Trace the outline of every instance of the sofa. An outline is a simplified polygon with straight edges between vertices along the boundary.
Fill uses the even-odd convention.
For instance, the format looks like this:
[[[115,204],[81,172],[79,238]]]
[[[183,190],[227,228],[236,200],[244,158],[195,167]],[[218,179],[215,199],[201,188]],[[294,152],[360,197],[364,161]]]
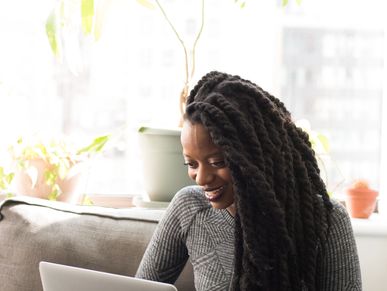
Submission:
[[[164,212],[164,210],[131,208],[123,209],[106,208],[95,206],[84,206],[74,205],[58,202],[22,196],[4,200],[0,205],[0,291],[41,291],[42,287],[38,269],[39,261],[46,261],[106,272],[130,276],[134,276],[145,250],[158,223]],[[188,262],[175,284],[179,291],[189,291],[194,289],[192,265]]]

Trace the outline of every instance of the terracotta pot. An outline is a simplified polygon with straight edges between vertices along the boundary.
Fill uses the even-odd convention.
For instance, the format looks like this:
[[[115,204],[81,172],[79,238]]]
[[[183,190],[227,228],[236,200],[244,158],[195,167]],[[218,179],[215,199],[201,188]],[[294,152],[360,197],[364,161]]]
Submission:
[[[19,195],[25,195],[43,199],[48,199],[48,195],[52,192],[52,187],[47,184],[44,177],[45,169],[50,166],[41,159],[34,159],[29,161],[29,170],[23,169],[16,171],[14,179],[16,193]],[[58,178],[56,182],[63,192],[58,196],[57,200],[60,201],[76,204],[82,201],[82,193],[80,188],[81,184],[82,173],[81,169],[83,165],[77,164],[71,168],[69,173],[63,180]]]
[[[356,218],[368,218],[375,210],[378,193],[377,191],[367,188],[348,188],[346,191],[346,207],[351,217]]]

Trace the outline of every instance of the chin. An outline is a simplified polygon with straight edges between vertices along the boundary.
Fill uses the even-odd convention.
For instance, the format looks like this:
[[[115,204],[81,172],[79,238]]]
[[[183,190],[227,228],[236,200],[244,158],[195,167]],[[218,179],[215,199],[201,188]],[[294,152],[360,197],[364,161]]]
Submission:
[[[220,201],[218,202],[210,202],[211,206],[216,209],[226,209],[231,206],[234,202],[233,201],[228,203],[224,202],[220,202]]]

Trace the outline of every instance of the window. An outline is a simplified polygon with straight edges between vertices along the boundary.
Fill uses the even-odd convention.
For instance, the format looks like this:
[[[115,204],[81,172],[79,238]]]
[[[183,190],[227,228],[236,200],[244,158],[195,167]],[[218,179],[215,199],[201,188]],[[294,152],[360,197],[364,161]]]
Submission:
[[[313,126],[326,135],[332,142],[331,152],[334,157],[336,165],[327,169],[329,173],[328,181],[334,181],[328,185],[332,187],[347,178],[361,177],[368,180],[374,187],[379,188],[379,179],[381,132],[383,85],[383,63],[384,53],[382,49],[384,35],[381,29],[321,28],[299,27],[284,27],[283,57],[284,85],[282,89],[282,96],[284,100],[292,109],[294,118],[304,118],[313,121]]]
[[[100,134],[114,133],[114,141],[103,155],[93,162],[86,189],[87,193],[104,194],[135,195],[142,191],[142,181],[135,130],[140,123],[176,124],[178,119],[178,96],[184,81],[183,52],[175,36],[157,9],[151,10],[144,8],[135,1],[94,1],[104,12],[100,39],[83,38],[77,30],[72,31],[66,52],[61,60],[56,59],[50,49],[45,30],[45,22],[56,2],[18,0],[0,2],[0,90],[1,156],[5,156],[7,146],[23,134],[39,133],[46,136],[63,134],[82,143]],[[314,129],[327,135],[331,141],[332,154],[344,178],[348,181],[361,176],[369,179],[374,187],[379,188],[386,170],[386,139],[382,124],[386,111],[386,104],[383,100],[387,83],[385,66],[386,52],[384,43],[386,28],[383,23],[384,2],[380,0],[365,1],[303,1],[299,7],[293,0],[283,9],[278,1],[248,1],[242,10],[233,1],[213,0],[206,3],[206,22],[202,36],[198,43],[196,71],[193,83],[205,73],[213,69],[235,73],[252,80],[285,102],[295,118],[307,118]],[[179,1],[165,0],[165,8],[189,47],[199,27],[200,1]],[[330,180],[339,180],[337,173],[332,170]]]

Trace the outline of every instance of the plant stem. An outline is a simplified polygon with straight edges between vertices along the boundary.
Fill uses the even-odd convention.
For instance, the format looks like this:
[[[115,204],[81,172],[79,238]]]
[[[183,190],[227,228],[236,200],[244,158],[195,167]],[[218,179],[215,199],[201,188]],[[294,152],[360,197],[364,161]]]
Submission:
[[[328,174],[327,169],[323,160],[319,155],[316,155],[317,160],[320,161],[320,164],[323,170],[325,177],[325,183],[328,188]]]
[[[184,51],[185,59],[185,71],[186,79],[185,83],[187,86],[189,77],[188,72],[188,54],[187,49],[184,43],[184,42],[177,31],[167,15],[160,2],[158,1],[160,0],[155,0],[164,17],[172,29],[182,46]]]
[[[187,47],[174,26],[167,15],[159,0],[155,0],[165,19],[168,23],[172,29],[182,46],[184,51],[185,61],[185,79],[184,86],[180,94],[179,102],[179,106],[181,117],[179,124],[180,127],[182,124],[182,117],[184,113],[185,108],[184,108],[189,89],[189,84],[192,79],[195,72],[195,67],[196,61],[195,57],[196,51],[196,47],[202,33],[204,25],[204,4],[205,0],[201,0],[201,25],[199,30],[196,36],[192,49],[191,58],[192,56],[192,63],[191,74],[189,74],[189,69],[188,54]]]
[[[193,48],[192,51],[192,68],[191,72],[190,79],[191,80],[194,74],[195,70],[195,61],[196,47],[199,39],[202,33],[204,25],[204,0],[202,0],[201,15],[201,25],[198,33],[194,42]]]

